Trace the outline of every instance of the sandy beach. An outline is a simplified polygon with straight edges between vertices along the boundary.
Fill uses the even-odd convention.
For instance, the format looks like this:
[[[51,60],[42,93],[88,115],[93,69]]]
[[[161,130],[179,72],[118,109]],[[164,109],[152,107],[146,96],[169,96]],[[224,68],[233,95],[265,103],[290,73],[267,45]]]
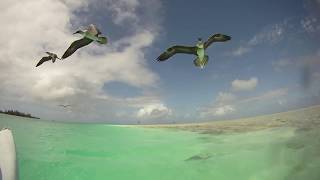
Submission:
[[[320,105],[305,108],[292,111],[277,113],[273,114],[240,119],[215,121],[202,123],[178,124],[149,125],[142,125],[138,127],[155,128],[160,128],[175,129],[184,130],[203,133],[206,134],[214,134],[233,133],[254,131],[280,127],[290,127],[297,128],[298,131],[307,131],[316,128],[320,128]]]

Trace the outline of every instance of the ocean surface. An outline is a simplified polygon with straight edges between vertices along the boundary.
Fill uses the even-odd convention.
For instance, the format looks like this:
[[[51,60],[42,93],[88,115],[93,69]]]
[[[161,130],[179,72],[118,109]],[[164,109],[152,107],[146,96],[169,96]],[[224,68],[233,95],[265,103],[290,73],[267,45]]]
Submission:
[[[276,128],[251,132],[214,135],[187,131],[123,126],[117,126],[101,124],[62,123],[52,122],[47,122],[0,114],[0,128],[8,127],[13,130],[17,151],[19,175],[20,180],[109,180],[244,180],[292,180],[297,179],[320,180],[320,136],[319,130],[302,130],[298,132],[296,128]]]

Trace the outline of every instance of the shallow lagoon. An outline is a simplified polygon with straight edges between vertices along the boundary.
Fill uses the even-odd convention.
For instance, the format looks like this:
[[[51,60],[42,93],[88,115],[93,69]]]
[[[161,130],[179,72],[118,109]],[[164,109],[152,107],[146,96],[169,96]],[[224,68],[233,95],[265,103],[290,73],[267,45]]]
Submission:
[[[320,175],[320,136],[319,129],[299,129],[292,127],[280,127],[261,130],[237,133],[208,134],[175,129],[138,127],[130,126],[116,126],[100,124],[86,124],[46,122],[5,115],[0,115],[0,127],[8,127],[12,129],[16,143],[19,168],[19,175],[21,180],[55,180],[66,179],[70,180],[85,179],[98,180],[105,179],[170,180],[223,179],[230,180],[235,179],[239,180],[300,179],[318,179]]]

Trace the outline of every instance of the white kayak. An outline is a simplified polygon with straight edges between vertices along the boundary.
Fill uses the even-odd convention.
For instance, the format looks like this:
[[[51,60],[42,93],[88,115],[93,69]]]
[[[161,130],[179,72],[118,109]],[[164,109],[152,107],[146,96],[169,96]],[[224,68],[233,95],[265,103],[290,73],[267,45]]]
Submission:
[[[7,129],[2,129],[4,130],[0,130],[0,180],[17,180],[16,163],[16,156],[15,145],[13,137],[11,130]]]

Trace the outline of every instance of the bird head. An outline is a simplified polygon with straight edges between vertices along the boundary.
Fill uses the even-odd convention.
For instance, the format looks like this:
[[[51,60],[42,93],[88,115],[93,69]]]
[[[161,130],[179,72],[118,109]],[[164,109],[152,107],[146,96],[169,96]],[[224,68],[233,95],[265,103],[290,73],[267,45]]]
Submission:
[[[203,44],[202,38],[198,38],[198,41],[196,45],[198,48],[203,48],[204,42]]]
[[[81,30],[79,30],[73,33],[74,34],[81,34],[85,33]]]
[[[95,28],[97,27],[93,24],[91,24],[87,27],[90,28]]]
[[[50,52],[46,52],[46,54],[50,55],[49,56],[54,58],[54,57],[58,55],[55,54]]]

